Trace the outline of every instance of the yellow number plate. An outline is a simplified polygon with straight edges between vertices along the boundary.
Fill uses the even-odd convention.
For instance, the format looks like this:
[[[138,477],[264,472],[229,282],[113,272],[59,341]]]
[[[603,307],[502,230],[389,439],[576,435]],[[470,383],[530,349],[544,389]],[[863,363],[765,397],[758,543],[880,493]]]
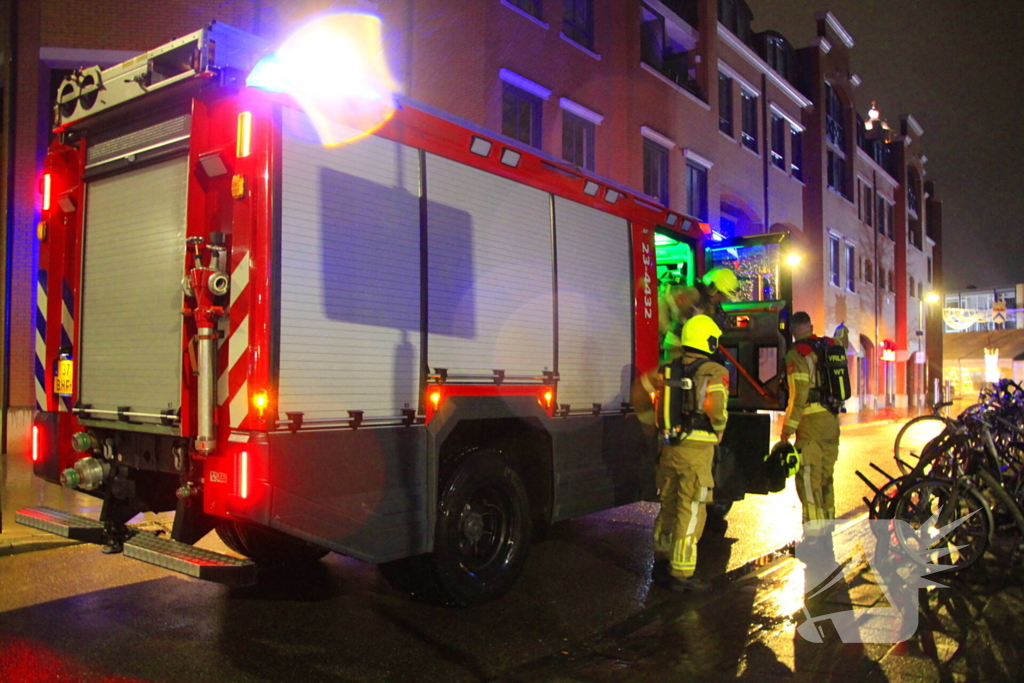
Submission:
[[[54,392],[59,395],[68,396],[72,395],[73,384],[74,360],[58,360],[57,375],[55,379]]]

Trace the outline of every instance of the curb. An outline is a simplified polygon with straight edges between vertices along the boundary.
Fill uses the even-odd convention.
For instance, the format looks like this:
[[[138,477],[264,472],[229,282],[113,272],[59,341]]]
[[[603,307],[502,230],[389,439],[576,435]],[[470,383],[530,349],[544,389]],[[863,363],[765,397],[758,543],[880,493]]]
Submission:
[[[83,544],[81,541],[45,534],[34,534],[5,539],[0,536],[0,557],[4,556],[71,546]]]

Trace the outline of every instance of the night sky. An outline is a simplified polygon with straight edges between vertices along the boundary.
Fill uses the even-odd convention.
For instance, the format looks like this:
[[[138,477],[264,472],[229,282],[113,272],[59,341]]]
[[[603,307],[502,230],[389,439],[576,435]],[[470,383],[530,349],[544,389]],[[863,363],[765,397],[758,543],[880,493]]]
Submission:
[[[945,290],[975,285],[981,288],[1024,282],[1024,41],[1020,34],[1024,22],[1024,0],[747,0],[754,15],[754,31],[773,29],[785,35],[796,48],[806,47],[815,35],[814,12],[830,10],[853,37],[852,68],[863,81],[856,91],[858,112],[865,117],[874,99],[883,117],[895,126],[901,114],[912,114],[926,133],[922,140],[927,180],[935,180],[937,196],[943,201]]]

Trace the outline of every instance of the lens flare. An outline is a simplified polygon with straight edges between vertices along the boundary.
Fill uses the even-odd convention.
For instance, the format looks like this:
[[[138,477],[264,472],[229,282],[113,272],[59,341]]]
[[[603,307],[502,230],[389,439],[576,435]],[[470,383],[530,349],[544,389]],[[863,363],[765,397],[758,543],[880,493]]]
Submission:
[[[247,84],[261,89],[289,94],[302,107],[324,146],[338,146],[371,134],[389,120],[394,113],[397,85],[389,70],[384,56],[381,20],[372,14],[341,13],[319,18],[303,26],[289,37],[274,54],[260,61],[249,75]]]

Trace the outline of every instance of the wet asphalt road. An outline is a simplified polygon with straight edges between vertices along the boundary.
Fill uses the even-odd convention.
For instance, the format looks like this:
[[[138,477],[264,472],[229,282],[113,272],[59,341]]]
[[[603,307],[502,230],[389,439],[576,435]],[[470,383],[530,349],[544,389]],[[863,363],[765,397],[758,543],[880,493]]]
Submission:
[[[640,503],[556,525],[544,541],[534,546],[524,574],[509,595],[498,602],[471,609],[451,609],[416,603],[390,589],[372,566],[331,554],[308,574],[270,575],[257,587],[239,590],[193,580],[119,556],[102,556],[95,546],[79,546],[0,558],[0,679],[15,681],[51,680],[204,682],[291,681],[488,681],[570,648],[574,643],[642,614],[685,599],[650,583],[649,529],[656,505]],[[699,574],[712,578],[786,544],[799,534],[799,508],[791,480],[788,490],[771,496],[753,496],[733,507],[727,528],[709,529],[700,547]],[[873,460],[890,469],[892,441],[899,424],[845,428],[836,482],[838,511],[846,518],[862,513],[866,489],[852,472]]]

